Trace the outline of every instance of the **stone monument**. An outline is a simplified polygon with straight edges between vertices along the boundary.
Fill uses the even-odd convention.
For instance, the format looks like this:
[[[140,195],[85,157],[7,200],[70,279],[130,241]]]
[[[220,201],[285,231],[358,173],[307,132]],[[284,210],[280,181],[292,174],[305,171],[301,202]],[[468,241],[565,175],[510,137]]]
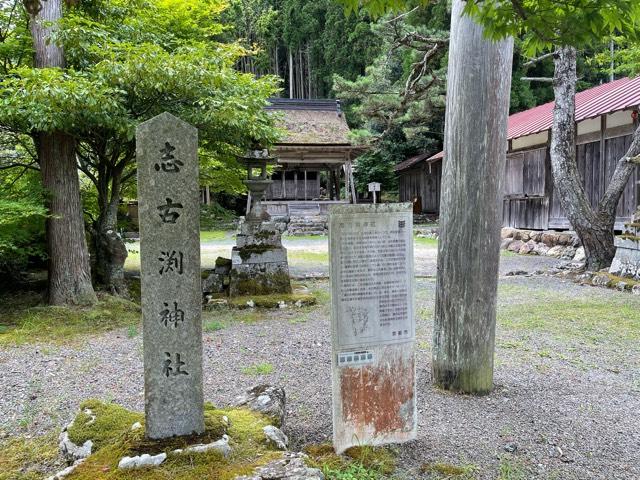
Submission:
[[[374,205],[343,205],[331,207],[329,222],[332,344],[333,432],[334,449],[339,453],[354,445],[375,445],[407,441],[416,437],[415,361],[415,325],[413,299],[413,249],[411,204],[378,204]]]
[[[232,250],[232,263],[229,292],[231,296],[279,293],[291,293],[291,288],[286,249],[282,245],[280,232],[262,203],[265,191],[272,182],[267,176],[267,165],[275,162],[274,158],[270,157],[267,150],[256,146],[238,160],[247,170],[247,177],[244,181],[248,188],[251,202],[246,218],[237,237],[236,245]],[[259,171],[254,176],[254,170]]]
[[[201,280],[200,269],[198,149],[197,129],[168,113],[163,113],[139,125],[136,131],[136,146],[139,210],[145,390],[145,424],[147,437],[154,439],[204,433],[202,370]]]
[[[640,280],[640,207],[636,212],[631,222],[625,225],[625,231],[623,235],[615,238],[616,253],[609,270],[611,274],[636,280]]]

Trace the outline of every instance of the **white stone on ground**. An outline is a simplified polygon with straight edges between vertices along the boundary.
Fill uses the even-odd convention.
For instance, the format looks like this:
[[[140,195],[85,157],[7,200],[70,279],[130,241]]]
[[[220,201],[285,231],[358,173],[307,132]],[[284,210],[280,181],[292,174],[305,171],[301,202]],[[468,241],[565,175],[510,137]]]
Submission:
[[[88,457],[91,453],[93,444],[92,440],[87,440],[80,446],[77,445],[70,440],[67,430],[73,424],[69,424],[61,433],[59,437],[59,448],[62,455],[67,459],[71,461],[74,461]]]
[[[135,422],[131,427],[131,431],[134,431],[139,429],[143,427],[142,426],[140,422]]]
[[[188,447],[184,449],[177,449],[171,452],[175,454],[188,453],[203,453],[212,450],[216,450],[220,452],[223,456],[227,457],[231,452],[231,448],[229,445],[229,438],[226,434],[221,439],[211,443],[207,444],[199,444]]]
[[[46,479],[47,480],[62,480],[67,477],[72,473],[74,472],[77,467],[85,461],[85,459],[81,459],[74,462],[74,464],[51,476]]]
[[[167,453],[160,453],[160,454],[152,456],[148,454],[144,454],[140,456],[130,457],[124,457],[119,461],[118,466],[119,469],[132,469],[144,467],[149,466],[157,466],[163,463],[167,457]]]

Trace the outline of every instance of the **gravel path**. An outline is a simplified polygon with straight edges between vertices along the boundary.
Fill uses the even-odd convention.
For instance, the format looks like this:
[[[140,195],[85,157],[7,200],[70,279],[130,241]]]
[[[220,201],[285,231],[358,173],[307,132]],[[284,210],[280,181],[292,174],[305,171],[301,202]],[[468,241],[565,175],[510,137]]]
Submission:
[[[419,279],[416,286],[418,320],[418,379],[419,439],[398,447],[399,471],[396,478],[405,480],[433,478],[419,472],[422,464],[442,462],[474,466],[473,479],[496,479],[500,469],[511,469],[525,476],[509,478],[630,480],[640,478],[638,413],[640,409],[640,355],[636,345],[618,341],[614,346],[569,339],[538,331],[524,331],[498,326],[495,383],[496,391],[485,397],[454,395],[433,389],[430,378],[430,349],[435,282],[431,279]],[[205,399],[220,405],[230,403],[237,394],[256,383],[271,383],[284,386],[288,397],[287,433],[292,437],[296,449],[307,443],[331,439],[330,339],[329,306],[325,303],[309,311],[285,310],[259,313],[263,317],[254,323],[235,323],[204,337]],[[46,345],[0,349],[3,388],[0,405],[0,436],[35,435],[58,429],[72,418],[81,400],[94,397],[113,401],[133,409],[143,410],[142,336],[130,337],[122,330],[82,340],[77,345],[57,346]],[[551,277],[501,277],[500,308],[506,308],[526,301],[533,292],[550,291],[567,301],[588,298],[604,302],[612,296],[627,299],[640,309],[640,298],[628,294],[580,286]],[[540,257],[507,257],[503,257],[502,271],[540,268]],[[273,373],[261,376],[246,375],[242,368],[262,363],[273,364]],[[313,288],[328,289],[327,281],[312,284]],[[205,320],[216,319],[216,312],[207,312]]]

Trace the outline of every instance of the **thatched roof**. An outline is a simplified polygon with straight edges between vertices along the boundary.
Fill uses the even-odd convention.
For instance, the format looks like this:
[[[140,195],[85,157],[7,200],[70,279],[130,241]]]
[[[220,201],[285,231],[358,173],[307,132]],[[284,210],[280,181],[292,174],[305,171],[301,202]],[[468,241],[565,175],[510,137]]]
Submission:
[[[268,109],[279,113],[282,118],[281,126],[287,130],[287,134],[276,145],[351,145],[348,137],[350,131],[340,107],[339,100],[270,99],[271,105]]]

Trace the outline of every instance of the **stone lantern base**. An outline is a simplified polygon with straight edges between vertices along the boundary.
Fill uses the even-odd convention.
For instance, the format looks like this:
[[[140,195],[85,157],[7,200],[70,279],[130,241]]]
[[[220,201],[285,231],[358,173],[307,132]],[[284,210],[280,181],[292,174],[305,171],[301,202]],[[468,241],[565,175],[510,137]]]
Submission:
[[[244,295],[262,295],[274,293],[292,293],[290,282],[286,248],[282,246],[280,233],[273,222],[258,222],[250,220],[241,225],[241,230],[237,237],[237,244],[232,250],[232,265],[230,276],[229,294],[233,296]]]

